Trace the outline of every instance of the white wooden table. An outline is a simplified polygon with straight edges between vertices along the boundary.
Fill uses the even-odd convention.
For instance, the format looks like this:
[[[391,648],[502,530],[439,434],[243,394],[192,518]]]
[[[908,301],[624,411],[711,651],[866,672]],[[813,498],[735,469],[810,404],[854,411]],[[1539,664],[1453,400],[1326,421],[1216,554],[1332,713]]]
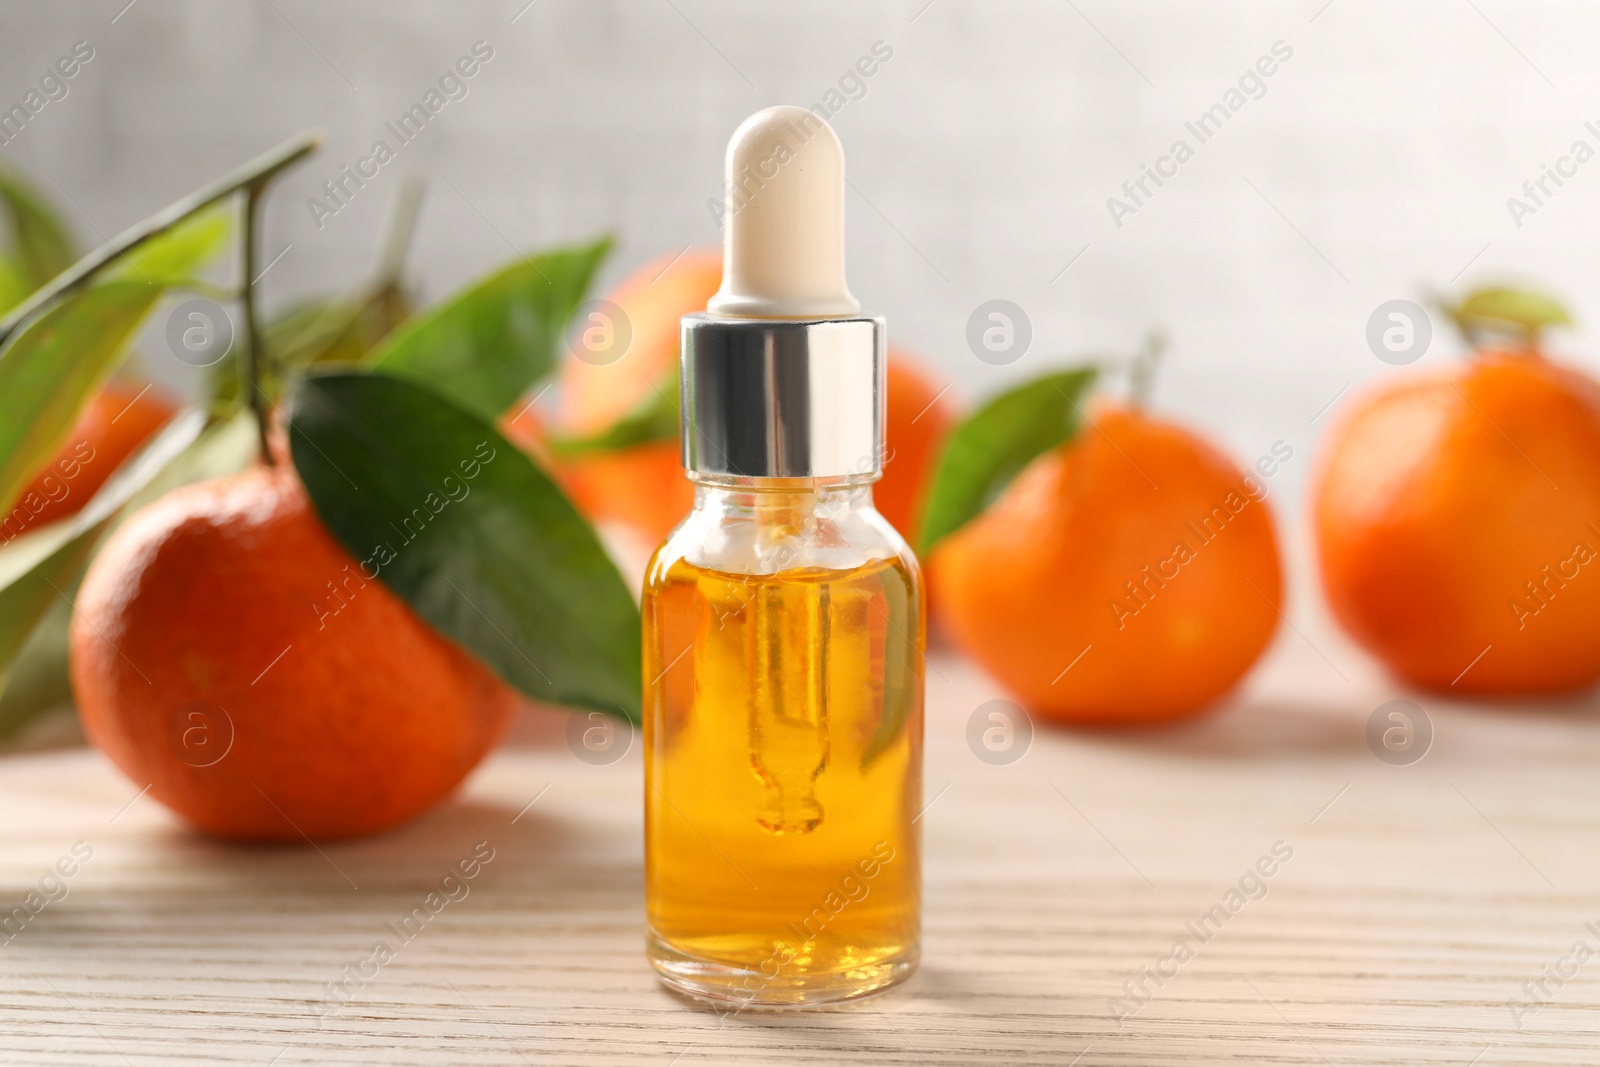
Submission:
[[[1586,963],[1517,1027],[1508,1003],[1582,939],[1599,950],[1600,862],[1600,717],[1593,706],[1504,712],[1419,698],[1437,729],[1432,751],[1415,766],[1388,766],[1368,751],[1363,727],[1378,703],[1399,693],[1352,656],[1339,674],[1289,632],[1247,689],[1220,713],[1189,726],[1137,736],[1040,731],[1027,755],[1009,767],[984,764],[965,745],[967,716],[998,691],[969,667],[941,655],[930,674],[925,963],[907,987],[875,1000],[817,1013],[716,1015],[659,989],[642,958],[639,751],[605,768],[583,764],[566,749],[558,716],[536,712],[449,804],[381,839],[316,849],[234,847],[188,832],[91,751],[59,750],[0,759],[0,907],[10,910],[79,839],[94,850],[67,887],[0,948],[0,1063],[308,1063],[939,1064],[1478,1064],[1600,1064],[1600,956]],[[326,1018],[327,986],[361,961],[478,841],[489,841],[496,858],[385,965],[346,985],[350,1000]],[[1189,930],[1280,839],[1294,853],[1208,942]],[[1120,1026],[1108,1003],[1147,967],[1173,973]],[[1180,937],[1196,947],[1192,959],[1166,963]]]

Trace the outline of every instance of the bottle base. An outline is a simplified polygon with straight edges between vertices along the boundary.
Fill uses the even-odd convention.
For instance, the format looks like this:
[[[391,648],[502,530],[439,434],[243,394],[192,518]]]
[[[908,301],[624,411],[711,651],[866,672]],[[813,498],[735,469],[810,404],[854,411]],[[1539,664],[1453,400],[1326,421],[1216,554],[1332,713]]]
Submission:
[[[647,955],[663,984],[677,993],[712,1006],[742,1010],[792,1010],[844,1002],[883,993],[909,978],[919,962],[919,952],[915,949],[877,961],[836,971],[767,974],[767,970],[739,966],[689,955],[666,942],[652,931],[648,936]]]

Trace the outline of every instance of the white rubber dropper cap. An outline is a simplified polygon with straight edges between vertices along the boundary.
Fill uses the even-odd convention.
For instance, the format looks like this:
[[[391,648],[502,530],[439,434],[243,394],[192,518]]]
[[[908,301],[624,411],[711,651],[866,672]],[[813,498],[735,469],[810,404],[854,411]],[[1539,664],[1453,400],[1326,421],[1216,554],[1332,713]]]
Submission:
[[[724,271],[720,289],[707,305],[708,312],[721,316],[778,319],[808,319],[858,315],[861,306],[845,285],[843,238],[844,164],[842,145],[830,126],[807,108],[786,105],[764,109],[745,120],[731,136],[725,159]]]

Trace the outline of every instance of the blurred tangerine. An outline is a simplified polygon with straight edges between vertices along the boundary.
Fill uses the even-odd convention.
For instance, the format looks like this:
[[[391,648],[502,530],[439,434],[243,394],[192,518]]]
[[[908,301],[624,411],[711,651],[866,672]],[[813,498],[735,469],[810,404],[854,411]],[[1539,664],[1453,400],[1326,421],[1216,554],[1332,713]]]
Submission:
[[[1130,408],[1108,407],[1066,443],[1036,458],[987,510],[933,546],[929,567],[932,593],[952,638],[1033,712],[1048,719],[1074,724],[1119,725],[1174,719],[1203,709],[1232,688],[1265,649],[1277,626],[1282,593],[1277,539],[1261,485],[1193,432]]]
[[[138,385],[111,381],[84,408],[57,455],[39,470],[22,491],[4,528],[7,537],[46,523],[66,518],[80,511],[126,459],[159,430],[175,413],[176,407],[150,384]]]
[[[1588,686],[1600,678],[1600,508],[1600,384],[1580,372],[1547,360],[1535,347],[1481,350],[1464,365],[1408,374],[1374,388],[1344,407],[1326,438],[1311,492],[1319,566],[1330,609],[1346,630],[1401,678],[1425,689],[1477,694],[1548,693]]]

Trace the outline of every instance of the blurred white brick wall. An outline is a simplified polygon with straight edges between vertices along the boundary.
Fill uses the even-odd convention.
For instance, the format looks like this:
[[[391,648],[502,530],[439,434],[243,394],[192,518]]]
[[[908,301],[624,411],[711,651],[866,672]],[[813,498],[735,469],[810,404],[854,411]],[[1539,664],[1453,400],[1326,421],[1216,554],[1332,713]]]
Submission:
[[[377,234],[403,172],[423,175],[430,186],[414,262],[426,294],[436,296],[523,248],[613,231],[622,239],[607,281],[654,255],[719,236],[704,202],[718,191],[722,144],[742,116],[771,102],[813,103],[880,39],[894,55],[835,119],[850,160],[849,255],[854,290],[968,399],[1076,352],[1129,348],[1152,326],[1173,340],[1155,395],[1158,406],[1212,433],[1245,462],[1282,437],[1297,448],[1278,500],[1292,523],[1317,428],[1309,421],[1341,387],[1390,372],[1364,346],[1365,319],[1382,300],[1494,277],[1545,279],[1581,316],[1569,348],[1596,350],[1600,162],[1583,170],[1519,230],[1504,203],[1600,116],[1595,52],[1600,5],[1578,2],[1319,0],[1172,2],[913,0],[782,4],[699,0],[506,0],[476,3],[113,1],[0,4],[0,101],[9,106],[77,39],[92,42],[96,56],[0,155],[55,185],[74,205],[85,240],[111,233],[304,126],[326,127],[328,148],[280,184],[269,208],[268,254],[293,246],[264,282],[270,301],[357,281],[371,266]],[[353,202],[318,231],[304,203],[481,38],[495,57]],[[1294,55],[1150,203],[1116,228],[1105,204],[1280,39]],[[965,322],[976,304],[1000,296],[1022,305],[1034,321],[1033,350],[1014,366],[991,368],[966,351]],[[1426,359],[1455,359],[1457,343],[1443,335]]]

